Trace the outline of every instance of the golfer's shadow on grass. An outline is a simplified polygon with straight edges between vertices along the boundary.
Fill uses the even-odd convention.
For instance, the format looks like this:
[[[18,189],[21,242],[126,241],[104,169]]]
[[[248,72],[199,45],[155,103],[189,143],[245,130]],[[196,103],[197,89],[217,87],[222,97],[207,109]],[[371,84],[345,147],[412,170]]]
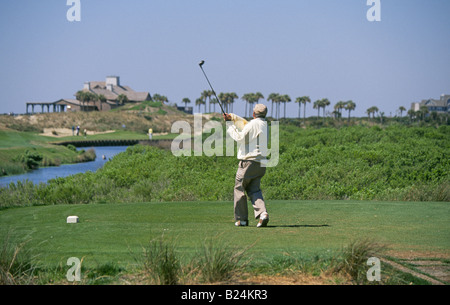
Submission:
[[[331,227],[327,224],[315,225],[310,225],[307,224],[303,225],[267,225],[268,228],[284,228],[282,227],[289,228],[309,228],[326,227]]]

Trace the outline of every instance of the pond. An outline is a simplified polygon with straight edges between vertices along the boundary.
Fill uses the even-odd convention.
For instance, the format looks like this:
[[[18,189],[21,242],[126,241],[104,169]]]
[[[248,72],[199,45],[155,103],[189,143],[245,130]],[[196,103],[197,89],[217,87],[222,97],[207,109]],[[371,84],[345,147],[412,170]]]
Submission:
[[[101,167],[110,159],[117,154],[126,150],[128,146],[101,146],[97,147],[84,147],[77,148],[87,150],[92,148],[95,150],[96,156],[95,161],[72,164],[67,164],[56,167],[46,167],[37,169],[20,175],[0,177],[0,187],[8,186],[12,182],[25,181],[27,179],[35,184],[44,183],[51,179],[59,177],[64,177],[89,171],[94,172]],[[104,155],[106,159],[101,158]]]

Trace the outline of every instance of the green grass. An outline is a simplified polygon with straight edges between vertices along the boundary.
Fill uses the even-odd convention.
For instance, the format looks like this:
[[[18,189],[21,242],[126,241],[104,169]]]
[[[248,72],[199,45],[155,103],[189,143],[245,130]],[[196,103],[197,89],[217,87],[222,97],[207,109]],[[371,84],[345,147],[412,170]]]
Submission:
[[[6,148],[19,147],[35,147],[53,140],[54,138],[50,137],[42,136],[32,132],[23,132],[15,131],[7,130],[9,131],[0,130],[0,149]]]
[[[83,258],[83,264],[90,266],[113,263],[121,268],[130,269],[136,264],[132,254],[141,253],[151,240],[162,236],[173,241],[186,259],[192,257],[209,237],[243,249],[251,246],[247,253],[254,262],[263,262],[286,254],[302,257],[332,257],[345,245],[355,239],[368,237],[387,245],[391,251],[418,253],[427,252],[448,253],[450,247],[449,204],[445,203],[340,201],[270,201],[268,205],[271,218],[268,228],[255,228],[256,221],[248,227],[236,228],[233,223],[231,202],[179,202],[120,204],[65,205],[12,208],[0,210],[0,239],[9,234],[13,240],[28,240],[27,246],[32,250],[40,264],[48,266],[64,265],[69,257]],[[80,217],[79,224],[66,224],[66,217],[74,214]]]
[[[55,140],[51,137],[42,136],[32,132],[28,132],[8,131],[0,130],[0,176],[5,175],[11,175],[25,173],[29,168],[23,163],[23,159],[19,156],[26,154],[27,151],[40,155],[43,159],[39,162],[39,166],[58,166],[62,164],[81,162],[83,160],[92,160],[92,156],[85,155],[81,156],[78,152],[71,150],[64,146],[51,145],[47,143]]]
[[[82,136],[72,136],[56,138],[52,138],[51,142],[66,141],[72,141],[93,140],[122,140],[127,139],[146,140],[148,139],[148,135],[144,133],[137,132],[125,130],[117,130],[110,133],[97,134],[93,135],[88,135],[86,139]],[[153,140],[164,139],[171,139],[175,138],[178,134],[168,134],[166,135],[153,135]]]
[[[37,147],[44,144],[61,141],[77,141],[86,140],[80,133],[80,136],[56,137],[42,136],[34,132],[23,132],[8,130],[0,130],[0,149],[6,148],[23,147]],[[88,140],[109,140],[132,139],[140,139],[144,140],[148,139],[148,134],[126,130],[117,130],[113,132],[91,135],[86,136]],[[178,134],[168,134],[166,135],[154,135],[153,139],[174,139]]]
[[[43,160],[40,165],[43,166],[57,166],[61,164],[80,162],[75,152],[68,149],[64,146],[52,145],[48,143],[63,141],[78,141],[87,140],[82,136],[73,136],[56,138],[54,137],[43,136],[33,132],[25,132],[0,130],[0,176],[7,175],[21,174],[27,171],[25,167],[17,160],[17,156],[23,154],[28,150],[36,152],[43,156]],[[110,133],[90,135],[86,138],[89,140],[106,140],[129,139],[147,140],[149,135],[131,131],[120,130]],[[163,139],[172,139],[176,137],[176,133],[164,135],[155,136],[152,138],[156,140]]]

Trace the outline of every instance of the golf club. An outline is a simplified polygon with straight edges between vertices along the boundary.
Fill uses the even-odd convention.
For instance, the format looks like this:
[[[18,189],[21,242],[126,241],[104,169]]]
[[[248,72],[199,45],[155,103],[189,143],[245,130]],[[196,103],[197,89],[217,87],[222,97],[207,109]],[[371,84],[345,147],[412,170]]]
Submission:
[[[202,67],[205,62],[206,61],[202,60],[201,61],[199,64],[200,67],[210,87],[214,95],[218,101],[218,102],[223,114],[225,114],[225,112],[223,108],[222,104],[220,100],[217,96],[214,89],[213,88],[203,68],[204,67]]]

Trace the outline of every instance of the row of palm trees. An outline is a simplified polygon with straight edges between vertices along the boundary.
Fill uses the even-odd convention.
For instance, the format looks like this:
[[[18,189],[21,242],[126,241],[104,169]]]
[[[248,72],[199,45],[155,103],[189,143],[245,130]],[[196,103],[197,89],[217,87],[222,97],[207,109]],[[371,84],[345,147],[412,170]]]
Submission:
[[[411,123],[413,119],[424,120],[427,115],[429,112],[428,108],[425,106],[421,106],[419,110],[410,109],[408,110],[404,107],[402,106],[401,105],[397,111],[400,113],[400,117],[403,117],[403,112],[407,111],[406,112],[409,117]],[[368,115],[370,121],[371,116],[372,114],[372,119],[375,119],[375,113],[380,119],[382,123],[385,117],[384,112],[379,112],[379,109],[375,106],[368,108],[366,112]],[[433,113],[432,111],[431,115],[432,119],[436,120],[439,115],[435,112]]]
[[[81,111],[87,111],[93,109],[96,102],[100,102],[100,108],[99,110],[101,111],[103,107],[103,103],[106,103],[107,99],[102,93],[98,95],[92,92],[88,91],[80,90],[75,95],[77,100],[80,101],[81,106],[80,104]],[[123,94],[119,94],[116,100],[116,107],[120,106],[118,105],[123,105],[129,101],[127,96]],[[93,105],[89,104],[92,103]]]
[[[204,113],[211,112],[211,106],[213,106],[213,112],[216,112],[216,104],[219,103],[212,90],[204,90],[199,98],[196,99],[195,104],[198,108],[199,113],[202,105],[204,106]],[[238,96],[234,91],[230,93],[221,93],[217,96],[223,104],[224,110],[226,112],[233,112],[233,105]],[[185,108],[191,102],[189,98],[183,98],[182,102],[185,104]],[[209,102],[209,107],[207,111],[207,102]]]
[[[283,104],[284,111],[284,118],[286,118],[286,104],[292,101],[291,97],[287,94],[271,93],[267,96],[267,101],[271,102],[271,116],[276,119],[280,119],[281,113],[280,107]],[[199,98],[196,99],[195,104],[198,108],[199,113],[201,110],[201,106],[204,106],[204,112],[207,112],[207,102],[209,102],[209,108],[208,112],[211,112],[211,105],[213,105],[213,112],[215,112],[215,106],[218,102],[214,95],[213,91],[209,90],[204,90]],[[253,105],[258,103],[260,100],[265,98],[262,93],[258,92],[254,93],[245,93],[241,98],[245,103],[245,108],[244,117],[251,117],[252,113]],[[233,111],[233,105],[235,100],[239,98],[237,94],[233,92],[229,93],[220,93],[218,97],[222,103],[226,112]],[[349,101],[340,101],[335,105],[333,114],[337,117],[341,117],[343,108],[348,111],[348,117],[350,120],[350,113],[356,108],[356,104],[351,100]],[[298,116],[300,119],[301,105],[303,105],[303,118],[306,119],[306,104],[312,102],[309,96],[296,97],[295,102],[299,104],[298,112]],[[313,108],[318,110],[318,117],[320,117],[320,110],[323,109],[323,117],[325,117],[325,108],[330,105],[330,101],[326,98],[317,100],[313,104]],[[183,98],[182,102],[187,106],[191,102],[189,98]]]

